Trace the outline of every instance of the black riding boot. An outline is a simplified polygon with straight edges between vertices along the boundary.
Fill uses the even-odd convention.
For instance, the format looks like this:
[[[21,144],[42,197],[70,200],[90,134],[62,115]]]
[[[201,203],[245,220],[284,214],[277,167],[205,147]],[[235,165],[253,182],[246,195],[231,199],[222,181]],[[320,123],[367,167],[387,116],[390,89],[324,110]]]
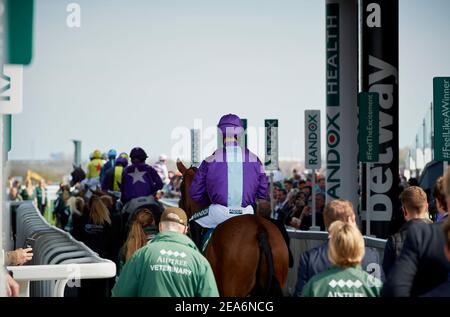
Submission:
[[[192,220],[192,221],[189,222],[189,228],[190,236],[193,241],[199,250],[201,250],[201,246],[202,242],[204,228],[197,223],[197,222]]]

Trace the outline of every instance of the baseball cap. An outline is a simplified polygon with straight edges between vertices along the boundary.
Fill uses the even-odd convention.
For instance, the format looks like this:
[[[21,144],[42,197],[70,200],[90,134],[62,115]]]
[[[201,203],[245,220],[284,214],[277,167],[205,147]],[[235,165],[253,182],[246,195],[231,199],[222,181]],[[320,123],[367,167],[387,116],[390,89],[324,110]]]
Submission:
[[[168,207],[163,213],[161,217],[160,222],[162,222],[166,221],[178,223],[182,225],[187,226],[187,222],[188,222],[186,213],[180,208],[174,207]]]

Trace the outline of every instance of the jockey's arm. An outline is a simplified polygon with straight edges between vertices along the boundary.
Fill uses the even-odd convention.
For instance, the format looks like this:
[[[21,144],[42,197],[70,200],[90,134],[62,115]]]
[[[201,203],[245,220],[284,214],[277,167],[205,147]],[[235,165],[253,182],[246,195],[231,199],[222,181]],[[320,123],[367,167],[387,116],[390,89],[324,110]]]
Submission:
[[[153,190],[155,193],[163,188],[164,185],[160,177],[157,172],[154,168],[151,167],[149,168],[151,179],[153,182],[154,187]]]
[[[192,183],[189,190],[189,194],[194,201],[203,205],[210,205],[209,195],[208,197],[206,182],[208,169],[208,163],[205,161],[203,161],[200,166],[196,173]]]
[[[86,178],[89,179],[93,177],[91,170],[92,170],[91,166],[92,164],[90,161],[87,166],[87,169]]]
[[[126,183],[125,179],[127,170],[124,168],[121,179],[121,184],[120,188],[121,196],[121,200],[124,204],[128,199],[126,191]]]
[[[268,198],[268,193],[269,183],[262,164],[258,158],[258,164],[260,169],[259,178],[259,182],[257,192],[257,198],[260,199],[267,200]]]

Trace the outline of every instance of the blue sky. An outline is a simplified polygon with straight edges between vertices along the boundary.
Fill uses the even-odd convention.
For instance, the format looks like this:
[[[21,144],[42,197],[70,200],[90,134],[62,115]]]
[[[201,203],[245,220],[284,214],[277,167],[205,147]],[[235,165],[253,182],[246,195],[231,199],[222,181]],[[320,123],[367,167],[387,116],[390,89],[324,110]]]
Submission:
[[[195,118],[202,118],[204,126],[214,126],[222,114],[234,112],[248,119],[251,126],[262,126],[264,118],[279,118],[280,156],[302,159],[304,138],[303,115],[305,109],[325,109],[325,81],[324,0],[128,0],[89,0],[69,1],[35,0],[34,60],[24,73],[24,112],[13,118],[13,148],[10,159],[45,159],[53,152],[72,153],[71,139],[82,139],[84,158],[95,148],[106,149],[114,147],[121,151],[128,151],[135,145],[143,146],[153,158],[163,152],[170,154],[175,141],[170,137],[174,127],[193,128]],[[417,129],[432,99],[432,76],[450,74],[449,42],[450,20],[450,0],[400,0],[400,146],[412,144]],[[81,7],[81,29],[71,29],[66,26],[66,5],[76,1]]]

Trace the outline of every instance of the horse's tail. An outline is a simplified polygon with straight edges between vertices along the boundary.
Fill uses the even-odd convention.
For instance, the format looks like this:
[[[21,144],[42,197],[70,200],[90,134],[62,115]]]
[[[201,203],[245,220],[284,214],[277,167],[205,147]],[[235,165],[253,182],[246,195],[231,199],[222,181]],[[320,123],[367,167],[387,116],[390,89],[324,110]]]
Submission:
[[[268,233],[264,227],[262,227],[257,236],[261,253],[256,276],[257,282],[256,293],[261,293],[258,295],[267,296],[282,296],[282,291],[278,281],[275,275],[274,263],[271,248],[269,241]],[[265,258],[267,265],[267,277],[265,285],[258,285],[260,280],[261,267]]]

